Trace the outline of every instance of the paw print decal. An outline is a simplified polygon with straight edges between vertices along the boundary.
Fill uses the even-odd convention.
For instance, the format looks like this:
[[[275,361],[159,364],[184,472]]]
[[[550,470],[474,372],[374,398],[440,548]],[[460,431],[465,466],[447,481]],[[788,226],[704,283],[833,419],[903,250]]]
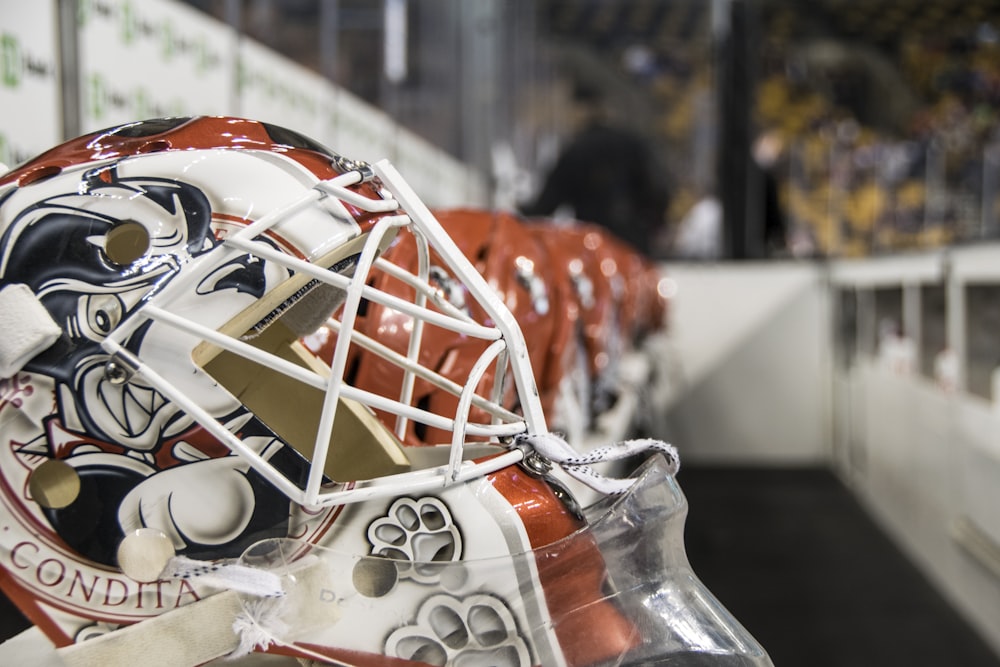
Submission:
[[[420,583],[435,583],[440,575],[440,564],[458,561],[462,558],[462,543],[461,534],[446,505],[437,497],[424,497],[419,499],[399,498],[392,504],[386,515],[371,523],[368,530],[368,539],[372,547],[372,554],[414,564],[407,570],[400,568],[400,578],[408,577]]]
[[[489,595],[475,595],[461,599],[442,594],[431,597],[421,605],[414,624],[397,629],[389,637],[384,651],[386,655],[442,667],[474,667],[484,665],[495,667],[530,667],[532,663],[527,643],[518,633],[513,615],[502,601]]]

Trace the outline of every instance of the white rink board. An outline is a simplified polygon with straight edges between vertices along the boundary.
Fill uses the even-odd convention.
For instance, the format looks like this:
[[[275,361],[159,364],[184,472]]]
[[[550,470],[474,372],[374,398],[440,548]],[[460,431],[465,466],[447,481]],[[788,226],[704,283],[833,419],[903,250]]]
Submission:
[[[289,128],[332,148],[333,132],[333,105],[334,89],[323,77],[281,56],[270,49],[245,38],[240,44],[237,72],[238,82],[239,115]]]
[[[59,142],[61,131],[61,117],[59,83],[59,63],[57,41],[56,0],[45,0],[38,2],[25,2],[18,0],[0,0],[0,10],[3,20],[0,24],[0,106],[3,110],[0,128],[0,162],[12,166],[32,157]]]
[[[183,115],[233,115],[262,120],[300,132],[346,157],[371,162],[389,158],[430,207],[488,206],[490,193],[484,179],[462,162],[397,124],[388,114],[261,44],[239,37],[233,28],[174,0],[80,0],[77,29],[80,100],[79,119],[69,119],[85,133],[124,123],[156,117]],[[0,26],[0,100],[5,110],[0,116],[0,161],[10,167],[72,137],[62,137],[61,81],[56,0],[29,3],[0,0],[4,18]]]
[[[334,118],[334,129],[330,147],[339,154],[349,158],[373,163],[385,158],[395,162],[396,154],[397,136],[401,131],[389,116],[380,110],[371,107],[358,97],[347,91],[338,88],[333,98]]]
[[[139,2],[124,0],[86,0],[81,3],[79,30],[81,105],[81,131],[86,132],[121,123],[156,117],[201,114],[213,115],[226,113],[232,106],[231,96],[234,66],[236,35],[230,28],[181,4],[164,0],[146,0]]]

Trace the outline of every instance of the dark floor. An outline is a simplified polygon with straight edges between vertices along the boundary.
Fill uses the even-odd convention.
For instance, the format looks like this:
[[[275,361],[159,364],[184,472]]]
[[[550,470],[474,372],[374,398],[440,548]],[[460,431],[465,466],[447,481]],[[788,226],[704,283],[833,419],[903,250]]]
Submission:
[[[690,504],[686,535],[687,552],[694,571],[768,651],[776,667],[999,667],[1000,660],[883,534],[834,475],[824,469],[742,469],[683,467],[678,478]]]
[[[0,643],[18,634],[31,626],[26,619],[1,591],[0,593]]]

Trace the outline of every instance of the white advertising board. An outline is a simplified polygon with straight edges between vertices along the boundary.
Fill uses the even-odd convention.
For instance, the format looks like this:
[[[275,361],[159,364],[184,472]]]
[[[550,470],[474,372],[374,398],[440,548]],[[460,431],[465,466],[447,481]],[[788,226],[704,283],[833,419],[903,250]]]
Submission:
[[[334,98],[334,135],[330,145],[336,152],[352,159],[373,162],[386,158],[395,162],[395,150],[398,127],[388,115],[381,111],[372,107],[356,96],[342,89],[338,89]]]
[[[238,109],[241,116],[282,126],[294,130],[331,148],[333,140],[333,87],[323,77],[261,45],[245,38],[240,44],[238,70]]]
[[[57,39],[56,0],[46,0],[39,2],[25,2],[17,0],[0,0],[0,110],[0,162],[11,167],[59,143],[61,136],[60,84]]]
[[[397,141],[394,163],[397,168],[428,206],[435,207],[440,206],[440,198],[436,196],[438,191],[447,187],[442,167],[444,154],[431,144],[409,132],[400,132]]]
[[[429,142],[395,123],[389,115],[372,107],[351,93],[338,89],[335,95],[335,136],[329,147],[348,157],[372,162],[385,158],[389,159],[428,206],[439,208],[462,206],[487,205],[486,185],[465,165]]]
[[[81,129],[85,132],[124,122],[154,117],[201,114],[222,114],[232,110],[236,35],[231,28],[184,5],[166,0],[80,0],[79,29],[81,103]]]

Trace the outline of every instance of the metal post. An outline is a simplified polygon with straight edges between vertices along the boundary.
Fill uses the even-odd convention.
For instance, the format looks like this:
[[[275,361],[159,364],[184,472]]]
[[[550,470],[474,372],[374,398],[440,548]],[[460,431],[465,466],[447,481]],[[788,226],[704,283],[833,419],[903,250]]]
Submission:
[[[338,83],[337,68],[339,64],[338,58],[340,23],[340,11],[339,0],[322,0],[319,9],[320,35],[320,60],[321,72],[326,79],[334,83]]]
[[[57,12],[58,48],[59,67],[61,74],[60,86],[61,94],[62,139],[67,140],[78,136],[82,133],[81,122],[81,106],[78,27],[78,0],[59,0]]]

